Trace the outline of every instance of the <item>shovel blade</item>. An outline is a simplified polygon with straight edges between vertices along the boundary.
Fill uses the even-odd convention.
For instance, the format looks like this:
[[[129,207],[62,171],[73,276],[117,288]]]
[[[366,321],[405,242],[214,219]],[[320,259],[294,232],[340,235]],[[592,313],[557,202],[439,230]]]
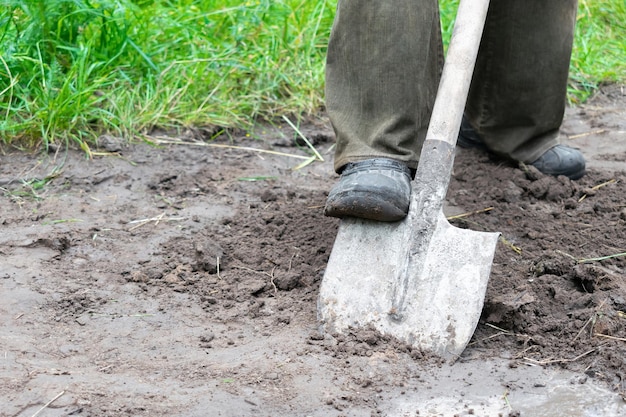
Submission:
[[[499,234],[460,229],[449,224],[442,212],[438,214],[431,238],[421,254],[407,254],[407,241],[415,231],[412,222],[385,223],[351,218],[342,220],[320,289],[318,304],[319,318],[325,331],[343,333],[350,328],[373,327],[382,334],[389,335],[419,349],[433,353],[447,359],[456,358],[462,353],[473,334],[481,314],[492,262]],[[416,256],[421,266],[408,271],[401,271],[407,256]]]

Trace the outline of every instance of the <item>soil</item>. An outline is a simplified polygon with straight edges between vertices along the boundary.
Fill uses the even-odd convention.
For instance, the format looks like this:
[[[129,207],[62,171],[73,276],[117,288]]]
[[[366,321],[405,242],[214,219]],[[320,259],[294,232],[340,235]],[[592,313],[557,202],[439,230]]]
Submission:
[[[607,86],[585,105],[568,109],[562,131],[565,143],[582,149],[589,161],[588,174],[579,181],[545,176],[530,167],[519,167],[476,150],[459,150],[448,197],[447,215],[469,214],[452,221],[456,226],[501,233],[481,320],[467,349],[454,365],[431,360],[422,353],[367,330],[348,335],[326,335],[319,330],[316,313],[317,293],[339,223],[321,212],[329,189],[337,177],[332,170],[333,133],[323,115],[300,128],[326,160],[299,167],[308,148],[288,126],[267,127],[251,132],[234,132],[206,142],[213,132],[195,128],[175,136],[152,133],[154,144],[128,144],[104,135],[90,160],[83,152],[55,149],[43,156],[4,147],[0,156],[1,226],[0,245],[0,416],[223,416],[522,415],[524,393],[547,391],[553,375],[564,375],[571,384],[597,387],[626,398],[626,92],[622,86]],[[489,414],[483,393],[498,402],[499,411]],[[444,393],[457,399],[444,411]]]

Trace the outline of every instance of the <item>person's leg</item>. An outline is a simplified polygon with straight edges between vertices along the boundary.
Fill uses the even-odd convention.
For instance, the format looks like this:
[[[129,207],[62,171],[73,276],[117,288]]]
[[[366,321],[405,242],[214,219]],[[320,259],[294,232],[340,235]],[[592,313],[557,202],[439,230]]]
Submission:
[[[408,210],[410,191],[410,168],[416,168],[436,94],[443,57],[437,0],[339,0],[328,49],[326,68],[326,107],[337,138],[334,166],[342,177],[331,190],[325,208],[325,215],[337,217],[353,216],[385,221],[394,221],[403,218]]]
[[[464,117],[489,150],[518,161],[533,163],[541,157],[552,155],[546,153],[558,143],[558,136],[565,109],[568,74],[576,18],[577,0],[500,0],[491,2]],[[561,154],[556,157],[568,158],[573,155],[575,161],[561,161],[561,164],[574,163],[577,170],[582,161],[582,174],[584,170],[584,159],[576,150],[570,150],[577,154]],[[559,147],[558,152],[564,152],[565,147]]]
[[[326,107],[337,138],[335,169],[339,172],[347,163],[380,157],[391,158],[403,162],[412,168],[416,167],[436,93],[443,57],[437,0],[339,0],[328,49],[326,67]]]

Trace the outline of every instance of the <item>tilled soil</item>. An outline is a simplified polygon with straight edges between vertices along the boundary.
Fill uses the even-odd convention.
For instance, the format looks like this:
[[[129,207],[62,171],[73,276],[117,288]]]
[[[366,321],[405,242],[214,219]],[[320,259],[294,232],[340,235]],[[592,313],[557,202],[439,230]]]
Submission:
[[[333,135],[323,116],[302,128],[326,160],[299,167],[307,148],[287,126],[205,141],[202,129],[182,133],[157,146],[125,145],[107,136],[91,161],[77,151],[33,155],[5,148],[0,158],[1,207],[0,330],[0,416],[50,415],[105,416],[132,415],[168,416],[215,415],[385,415],[384,399],[426,383],[430,370],[442,365],[419,352],[369,330],[341,336],[320,333],[316,318],[317,294],[339,222],[321,215],[326,195],[336,177],[331,168]],[[531,167],[516,166],[472,149],[458,152],[448,198],[448,208],[456,226],[501,233],[481,321],[460,363],[505,359],[512,373],[527,366],[568,369],[626,397],[626,131],[626,96],[621,86],[611,86],[585,106],[569,109],[562,133],[570,145],[582,148],[590,161],[588,174],[580,181],[543,176]],[[413,415],[429,415],[415,403]],[[465,408],[455,415],[474,414]]]

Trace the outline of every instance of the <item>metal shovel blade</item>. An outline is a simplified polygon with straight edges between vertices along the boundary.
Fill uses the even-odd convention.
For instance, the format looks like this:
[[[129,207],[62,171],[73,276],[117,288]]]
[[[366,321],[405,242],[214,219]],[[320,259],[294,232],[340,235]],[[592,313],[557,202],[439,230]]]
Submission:
[[[499,234],[480,232],[452,227],[440,210],[430,219],[424,219],[419,202],[419,191],[415,191],[408,218],[399,223],[385,223],[352,218],[342,220],[320,289],[318,309],[321,322],[327,332],[345,333],[349,328],[374,328],[383,334],[392,336],[419,349],[450,359],[458,358],[471,338],[480,317],[494,253]],[[418,225],[431,220],[434,224],[425,237]]]

